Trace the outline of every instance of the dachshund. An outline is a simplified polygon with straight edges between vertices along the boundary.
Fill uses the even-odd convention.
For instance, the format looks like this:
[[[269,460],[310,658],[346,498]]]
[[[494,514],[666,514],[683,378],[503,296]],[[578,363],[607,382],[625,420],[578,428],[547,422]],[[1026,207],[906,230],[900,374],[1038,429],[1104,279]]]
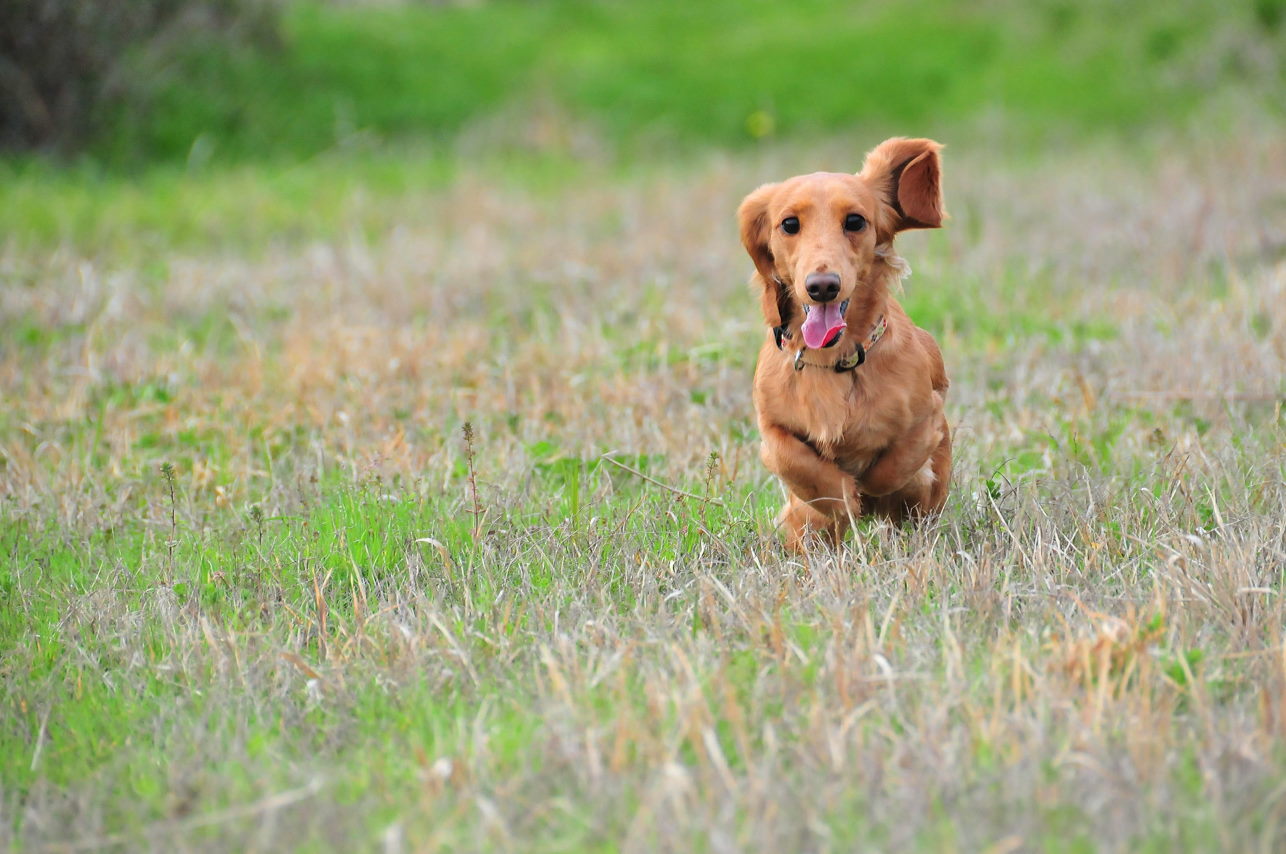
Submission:
[[[756,268],[751,283],[770,331],[761,347],[753,383],[753,398],[762,439],[761,459],[785,486],[789,497],[777,520],[792,551],[803,551],[811,531],[837,546],[854,518],[872,514],[898,521],[938,512],[946,502],[951,468],[951,435],[943,408],[949,379],[935,338],[914,325],[890,292],[910,269],[893,248],[893,239],[902,230],[940,227],[945,215],[940,185],[940,144],[930,139],[891,138],[869,152],[859,173],[814,173],[759,187],[745,198],[738,211],[741,239]]]

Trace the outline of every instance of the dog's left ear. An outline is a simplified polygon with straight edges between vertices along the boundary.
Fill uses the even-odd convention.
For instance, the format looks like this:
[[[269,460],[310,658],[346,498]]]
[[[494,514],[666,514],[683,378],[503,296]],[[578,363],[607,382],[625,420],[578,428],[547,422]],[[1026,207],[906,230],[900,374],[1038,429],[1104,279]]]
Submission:
[[[790,298],[785,289],[777,283],[775,263],[769,244],[772,227],[768,217],[768,204],[778,184],[767,184],[760,187],[745,198],[738,209],[738,215],[741,240],[756,267],[762,313],[769,327],[776,327],[790,321],[791,307]]]
[[[898,137],[886,140],[868,154],[858,175],[881,195],[891,214],[886,223],[890,237],[896,232],[907,229],[940,227],[945,216],[940,180],[941,168],[939,152],[943,146],[931,139]]]

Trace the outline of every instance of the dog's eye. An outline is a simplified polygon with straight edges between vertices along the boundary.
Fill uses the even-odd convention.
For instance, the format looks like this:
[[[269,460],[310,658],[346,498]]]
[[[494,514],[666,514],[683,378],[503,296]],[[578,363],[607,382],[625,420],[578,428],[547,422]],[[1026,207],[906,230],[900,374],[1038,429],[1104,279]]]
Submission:
[[[866,228],[867,220],[861,214],[848,214],[844,222],[844,230],[852,232],[859,232]]]
[[[797,234],[800,230],[800,223],[798,218],[792,216],[784,219],[781,224],[781,229],[787,234]]]

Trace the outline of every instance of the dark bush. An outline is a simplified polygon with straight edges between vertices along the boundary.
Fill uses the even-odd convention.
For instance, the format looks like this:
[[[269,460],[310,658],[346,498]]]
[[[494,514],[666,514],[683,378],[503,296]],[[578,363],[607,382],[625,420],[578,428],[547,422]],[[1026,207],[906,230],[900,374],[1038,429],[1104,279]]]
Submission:
[[[4,0],[0,0],[0,149],[71,152],[87,143],[108,111],[134,97],[145,97],[147,77],[163,67],[166,57],[193,39],[230,39],[272,41],[276,35],[276,7],[267,0]]]

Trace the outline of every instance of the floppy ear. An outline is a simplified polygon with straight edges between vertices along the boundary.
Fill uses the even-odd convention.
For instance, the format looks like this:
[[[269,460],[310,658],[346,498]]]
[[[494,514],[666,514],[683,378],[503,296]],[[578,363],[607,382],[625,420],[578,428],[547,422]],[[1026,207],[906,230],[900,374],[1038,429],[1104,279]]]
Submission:
[[[784,288],[776,281],[774,259],[769,246],[772,225],[768,218],[768,204],[777,184],[767,184],[760,187],[745,198],[739,207],[738,214],[742,244],[755,264],[760,291],[761,310],[769,326],[776,327],[789,322],[791,302]]]
[[[945,214],[940,185],[941,166],[939,152],[942,146],[933,140],[921,138],[913,139],[897,137],[886,140],[868,154],[859,176],[878,192],[892,212],[890,234],[907,229],[940,227]]]

